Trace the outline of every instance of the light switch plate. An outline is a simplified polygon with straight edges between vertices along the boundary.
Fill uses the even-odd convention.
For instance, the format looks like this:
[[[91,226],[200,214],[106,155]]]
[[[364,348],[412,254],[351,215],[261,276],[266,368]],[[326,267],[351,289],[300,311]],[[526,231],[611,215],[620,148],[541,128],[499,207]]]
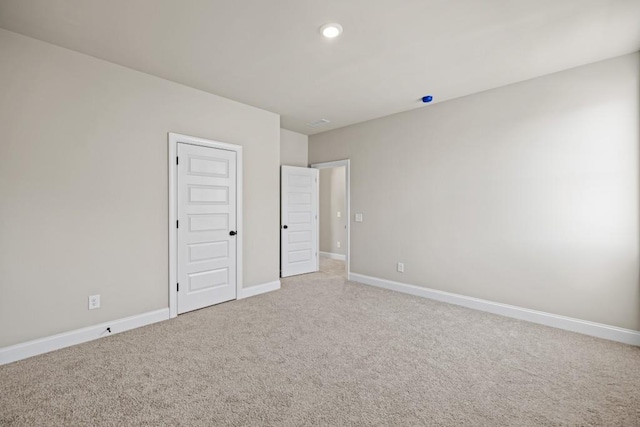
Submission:
[[[337,218],[341,218],[341,212],[339,211],[337,211]]]
[[[363,214],[361,213],[356,213],[355,216],[355,222],[363,222]]]

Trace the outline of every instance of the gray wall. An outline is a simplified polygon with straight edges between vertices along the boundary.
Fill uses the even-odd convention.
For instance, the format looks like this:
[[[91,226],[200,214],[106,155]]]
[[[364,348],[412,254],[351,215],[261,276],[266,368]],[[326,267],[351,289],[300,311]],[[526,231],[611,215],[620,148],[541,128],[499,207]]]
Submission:
[[[279,115],[254,108],[0,29],[0,128],[3,132],[0,155],[0,347],[161,308],[168,307],[168,221],[167,132],[171,131],[242,145],[244,150],[244,287],[278,280]],[[89,294],[102,294],[102,308],[90,311],[86,308]]]
[[[346,254],[346,211],[346,168],[342,166],[333,168],[325,168],[319,170],[320,227],[320,251],[344,255]],[[338,249],[337,242],[341,242],[341,247]],[[339,211],[341,215],[340,218],[336,217]]]
[[[306,135],[284,129],[281,129],[280,140],[280,164],[282,165],[306,167],[308,166],[308,136]]]
[[[310,137],[309,163],[351,158],[352,213],[364,213],[364,223],[352,223],[351,268],[353,272],[636,330],[640,330],[639,253],[639,57],[636,53],[400,114],[394,115]],[[396,262],[405,262],[405,274],[396,272]]]

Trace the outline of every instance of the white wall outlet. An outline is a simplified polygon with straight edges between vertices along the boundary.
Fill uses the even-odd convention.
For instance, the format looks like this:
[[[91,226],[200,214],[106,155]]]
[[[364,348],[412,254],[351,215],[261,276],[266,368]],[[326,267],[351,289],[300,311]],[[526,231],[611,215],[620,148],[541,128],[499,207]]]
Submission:
[[[341,248],[341,242],[339,241],[337,241],[337,248]]]
[[[90,310],[100,308],[100,295],[90,295],[88,299],[88,307]]]
[[[399,262],[398,264],[397,262],[397,271],[403,273],[404,271],[404,264]]]
[[[341,218],[341,212],[339,211],[337,211],[337,218]]]
[[[356,213],[355,216],[355,222],[363,222],[363,214],[361,213]]]

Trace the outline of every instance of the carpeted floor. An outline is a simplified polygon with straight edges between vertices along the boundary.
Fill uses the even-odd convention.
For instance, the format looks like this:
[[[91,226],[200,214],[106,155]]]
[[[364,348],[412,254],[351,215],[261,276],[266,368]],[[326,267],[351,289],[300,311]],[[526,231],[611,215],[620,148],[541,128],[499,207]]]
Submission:
[[[124,426],[129,425],[247,426],[272,425],[392,425],[543,426],[640,425],[640,349],[346,281],[338,269],[327,265],[318,273],[284,279],[282,290],[193,312],[171,320],[0,367],[0,425]]]
[[[327,258],[320,257],[320,271],[326,273],[330,275],[338,276],[346,279],[347,275],[345,263],[344,261],[335,260]]]

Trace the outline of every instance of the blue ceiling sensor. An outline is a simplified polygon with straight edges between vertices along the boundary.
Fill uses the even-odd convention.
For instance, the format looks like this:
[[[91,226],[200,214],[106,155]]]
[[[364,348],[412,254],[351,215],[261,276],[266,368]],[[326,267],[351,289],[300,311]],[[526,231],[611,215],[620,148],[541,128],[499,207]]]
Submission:
[[[422,97],[422,102],[425,103],[430,103],[433,99],[434,98],[430,95]]]

